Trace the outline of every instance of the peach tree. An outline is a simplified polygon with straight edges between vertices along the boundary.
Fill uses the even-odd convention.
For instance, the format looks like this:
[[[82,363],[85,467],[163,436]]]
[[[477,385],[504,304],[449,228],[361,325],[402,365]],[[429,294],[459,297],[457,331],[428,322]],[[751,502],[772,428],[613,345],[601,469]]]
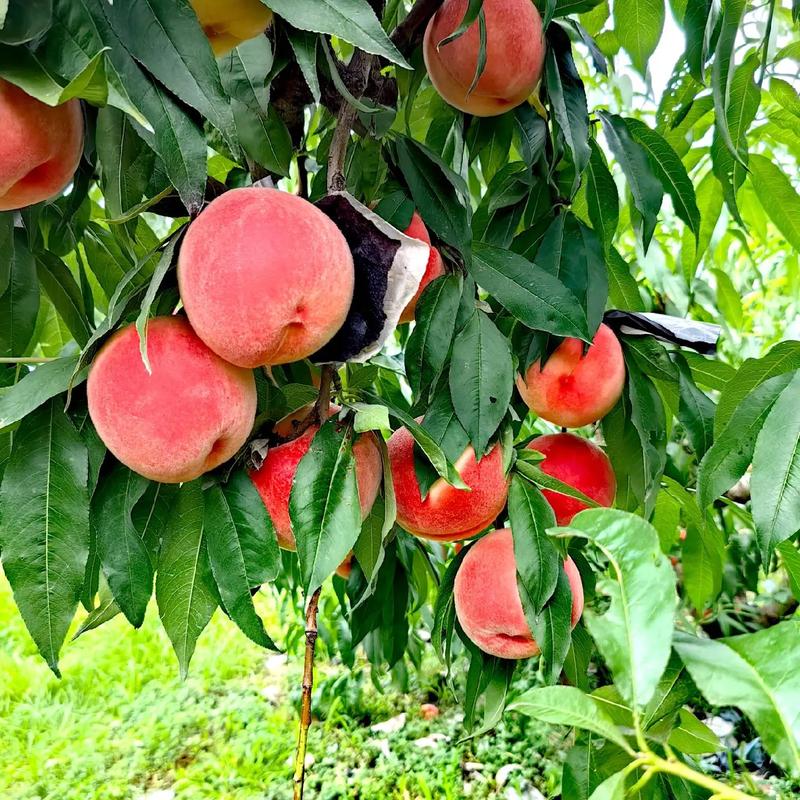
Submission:
[[[318,634],[325,655],[400,683],[433,650],[452,693],[463,703],[466,736],[490,735],[506,712],[573,729],[560,786],[564,800],[754,798],[767,789],[697,714],[735,706],[766,753],[760,764],[789,781],[800,777],[800,552],[800,198],[796,179],[800,154],[800,3],[777,0],[238,0],[0,0],[0,560],[32,640],[55,674],[69,632],[83,635],[120,614],[139,628],[153,598],[183,676],[211,615],[223,614],[257,645],[305,655],[294,792],[302,797]],[[266,631],[254,599],[260,593],[280,597],[286,631]]]

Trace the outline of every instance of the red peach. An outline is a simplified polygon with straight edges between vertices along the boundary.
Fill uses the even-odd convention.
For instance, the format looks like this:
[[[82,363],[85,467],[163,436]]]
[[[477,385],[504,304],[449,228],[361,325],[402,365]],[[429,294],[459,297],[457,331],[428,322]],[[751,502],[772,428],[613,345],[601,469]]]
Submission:
[[[542,20],[532,0],[485,0],[482,6],[486,25],[486,60],[482,74],[473,91],[469,92],[476,70],[480,46],[479,24],[477,20],[457,39],[439,48],[439,43],[458,28],[467,8],[468,0],[446,0],[429,22],[424,36],[423,53],[428,74],[435,88],[446,102],[462,111],[482,117],[500,115],[522,103],[534,90],[541,77],[545,54]]]
[[[610,461],[604,451],[588,440],[570,433],[560,433],[540,436],[534,439],[527,445],[527,449],[535,450],[545,455],[545,459],[538,465],[542,471],[580,491],[603,506],[612,507],[616,492],[616,478]],[[544,495],[553,509],[559,525],[567,525],[577,513],[588,507],[585,503],[555,491],[543,490]]]
[[[345,322],[353,296],[354,274],[352,255],[344,237],[332,220],[304,198],[273,189],[253,187],[229,190],[211,202],[190,226],[180,250],[178,269],[180,293],[187,314],[198,335],[215,352],[232,363],[247,367],[282,364],[306,358],[328,342]]]
[[[232,457],[245,442],[253,426],[256,409],[256,388],[252,372],[228,364],[211,351],[197,336],[184,317],[159,317],[149,321],[147,327],[147,351],[152,371],[149,375],[141,359],[138,335],[134,325],[127,326],[110,338],[93,361],[88,381],[88,400],[90,416],[102,440],[117,459],[134,471],[152,480],[168,483],[190,481]]]
[[[271,24],[272,12],[259,0],[189,0],[209,41],[214,52],[217,57],[225,54],[246,40],[259,36]]]
[[[83,147],[83,119],[80,102],[74,99],[55,107],[48,106],[7,81],[0,79],[0,205],[0,212],[22,208],[48,199],[61,193],[71,181],[80,161]]]
[[[276,530],[279,545],[285,549],[294,550],[296,546],[289,513],[289,502],[291,490],[299,462],[308,451],[314,436],[319,429],[319,425],[313,424],[299,436],[285,443],[270,448],[261,467],[250,475],[268,511]],[[353,444],[353,451],[356,463],[356,473],[362,517],[366,516],[376,499],[382,479],[382,463],[380,451],[372,434],[360,434]],[[276,424],[276,431],[282,435],[290,435],[293,423],[299,415],[295,413]],[[343,577],[347,577],[349,572],[344,563],[339,567],[348,573],[339,572]],[[332,405],[329,413],[335,413],[339,409]]]
[[[444,264],[437,248],[431,246],[426,269],[416,293],[409,302],[399,318],[399,323],[406,323],[414,320],[417,303],[424,289],[435,279],[445,274]],[[410,224],[404,232],[407,235],[425,242],[430,245],[430,237],[424,224],[418,213],[415,211]]]
[[[577,339],[569,338],[564,340],[546,362],[543,369],[538,361],[529,367],[524,378],[517,376],[517,387],[524,401],[538,416],[559,426],[576,428],[595,422],[607,414],[619,399],[623,391],[626,371],[620,343],[608,325],[601,324],[585,356],[583,354],[584,343]]]
[[[455,488],[440,478],[431,487],[426,497],[422,499],[414,465],[414,439],[406,428],[400,428],[388,440],[388,449],[397,504],[397,522],[404,530],[421,537],[441,541],[456,541],[467,538],[487,528],[503,509],[507,497],[508,481],[504,471],[503,450],[497,444],[480,461],[476,461],[474,449],[468,446],[455,465],[463,481],[472,491]]]
[[[487,534],[474,544],[465,557],[457,572],[454,587],[454,599],[456,614],[464,633],[484,652],[506,659],[525,659],[540,653],[527,622],[518,591],[512,532],[507,527]],[[571,624],[574,629],[583,610],[584,600],[582,584],[578,570],[571,558],[567,558],[564,565],[572,594]]]

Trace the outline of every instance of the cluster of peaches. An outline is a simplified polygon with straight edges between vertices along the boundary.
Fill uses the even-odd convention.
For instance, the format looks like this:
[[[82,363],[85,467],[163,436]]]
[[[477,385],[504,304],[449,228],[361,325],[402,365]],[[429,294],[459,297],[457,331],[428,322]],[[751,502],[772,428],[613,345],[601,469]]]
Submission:
[[[245,444],[253,429],[257,402],[253,369],[306,359],[328,342],[344,323],[354,296],[353,256],[341,231],[324,213],[300,197],[270,188],[232,189],[212,202],[189,226],[178,257],[178,279],[184,314],[152,319],[145,330],[149,370],[141,358],[139,335],[132,324],[110,337],[94,360],[88,382],[89,412],[99,435],[118,460],[148,479],[170,483],[189,482],[230,459]],[[541,20],[531,0],[486,0],[484,6],[489,36],[486,66],[479,82],[469,91],[477,59],[478,35],[476,24],[455,41],[439,46],[462,20],[468,0],[447,0],[430,22],[424,40],[424,57],[433,85],[450,104],[482,117],[502,113],[525,100],[540,79],[544,50]],[[83,120],[78,100],[52,109],[0,79],[0,211],[18,209],[59,194],[72,179],[83,149]],[[508,492],[507,459],[499,443],[479,460],[471,446],[455,461],[467,490],[455,488],[440,478],[423,498],[414,469],[414,438],[402,427],[387,442],[400,526],[413,535],[441,542],[461,542],[489,528],[505,507]],[[566,339],[544,365],[535,362],[517,382],[521,397],[538,416],[562,427],[578,427],[597,421],[615,404],[623,389],[625,370],[620,345],[611,330],[602,324],[587,351],[579,340]],[[455,580],[455,606],[463,630],[483,651],[507,658],[526,658],[538,652],[518,596],[511,530],[505,528],[485,535],[468,551]],[[291,438],[306,409],[277,423],[274,432],[282,443],[270,448],[261,466],[250,475],[270,514],[282,548],[295,549],[288,502],[297,467],[320,426],[313,425]],[[615,477],[605,453],[583,437],[562,433],[537,437],[527,445],[543,455],[542,470],[608,507],[615,496]],[[191,0],[205,32],[218,55],[264,30],[272,16],[259,0]],[[369,512],[381,487],[381,454],[373,434],[362,434],[353,446],[362,517]],[[404,233],[429,244],[430,256],[420,286],[399,320],[413,321],[416,303],[425,286],[445,272],[442,261],[417,213]],[[559,524],[567,524],[585,505],[563,494],[544,491]],[[582,612],[583,591],[576,565],[568,558],[564,566],[573,595],[573,626]],[[511,52],[518,61],[510,77],[506,56]]]

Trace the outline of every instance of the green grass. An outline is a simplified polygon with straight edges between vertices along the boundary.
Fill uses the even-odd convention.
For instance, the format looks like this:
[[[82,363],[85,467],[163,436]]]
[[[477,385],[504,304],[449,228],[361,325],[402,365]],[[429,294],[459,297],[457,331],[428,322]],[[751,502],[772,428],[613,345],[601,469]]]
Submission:
[[[282,800],[291,796],[291,761],[295,744],[301,659],[270,655],[249,642],[218,613],[201,638],[186,682],[179,680],[176,661],[152,607],[142,630],[134,631],[120,617],[66,645],[62,657],[63,679],[57,680],[39,657],[14,606],[7,583],[0,577],[0,791],[3,800],[137,800],[151,790],[172,789],[177,800]],[[309,749],[314,759],[308,778],[310,798],[460,798],[471,783],[471,798],[504,797],[494,778],[503,764],[521,763],[506,786],[534,785],[546,795],[557,789],[561,743],[558,735],[518,720],[505,724],[497,735],[458,745],[463,732],[457,707],[443,700],[441,716],[431,722],[422,719],[418,706],[429,699],[428,685],[405,692],[377,693],[365,671],[351,677],[334,665],[321,669],[314,703],[324,717],[313,724]],[[369,726],[404,712],[408,715],[403,730],[393,734],[375,733]],[[450,737],[430,749],[414,742],[435,732]],[[271,630],[278,630],[274,609],[263,606]],[[433,664],[427,683],[439,683]],[[465,767],[468,761],[485,765],[473,771]]]

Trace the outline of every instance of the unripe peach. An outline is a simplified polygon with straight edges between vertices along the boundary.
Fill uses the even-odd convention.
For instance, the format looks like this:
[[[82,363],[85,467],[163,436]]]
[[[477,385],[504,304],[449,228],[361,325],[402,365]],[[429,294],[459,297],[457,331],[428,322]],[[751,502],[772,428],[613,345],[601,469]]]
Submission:
[[[439,47],[439,43],[458,28],[467,8],[468,0],[446,0],[426,27],[423,45],[423,55],[431,82],[445,101],[462,111],[482,117],[500,115],[522,103],[534,90],[541,77],[545,54],[542,20],[532,0],[484,0],[483,7],[486,29],[486,56],[485,67],[473,91],[469,92],[476,70],[480,47],[479,23],[477,19],[458,39]]]
[[[245,442],[253,426],[256,408],[256,388],[252,372],[231,365],[214,354],[197,336],[184,317],[160,317],[149,321],[147,327],[147,351],[152,373],[148,374],[141,358],[138,335],[134,325],[127,326],[110,338],[93,361],[88,381],[88,400],[90,416],[102,440],[117,459],[134,471],[152,480],[168,483],[190,481],[232,457]]]
[[[259,0],[189,0],[207,37],[216,56],[224,55],[244,41],[260,35],[271,24],[272,12]]]
[[[187,315],[198,335],[213,351],[232,363],[247,367],[282,364],[306,358],[328,342],[345,322],[353,296],[354,274],[352,254],[341,231],[325,214],[303,198],[273,189],[253,187],[229,190],[211,202],[189,228],[180,250],[178,269],[180,293]]]
[[[607,414],[618,401],[623,391],[626,371],[621,346],[613,331],[606,324],[601,324],[585,356],[583,355],[584,343],[577,339],[569,338],[564,340],[546,362],[543,369],[538,361],[529,367],[524,378],[518,375],[517,386],[520,394],[530,409],[540,417],[559,426],[576,428],[595,422]]]
[[[270,448],[261,467],[250,476],[264,502],[276,530],[279,545],[285,549],[294,550],[296,546],[289,513],[290,494],[299,462],[308,451],[313,438],[319,429],[319,425],[315,424],[307,428],[300,436],[282,444]],[[356,464],[356,474],[362,518],[366,516],[372,507],[379,491],[382,477],[382,463],[380,451],[372,433],[366,433],[358,436],[353,445],[353,452]],[[300,414],[293,414],[281,421],[275,428],[280,435],[291,435],[292,426]],[[349,576],[349,564],[342,563],[340,574],[345,577]],[[339,410],[335,407],[331,407],[330,414]]]
[[[538,466],[546,473],[581,492],[603,506],[612,507],[616,492],[616,478],[610,461],[604,451],[586,439],[569,433],[560,433],[536,437],[526,447],[541,453],[546,457]],[[559,525],[567,525],[577,513],[588,507],[585,503],[563,494],[548,490],[543,490],[544,495],[553,509]]]
[[[472,447],[467,447],[455,465],[463,481],[472,490],[457,489],[440,478],[431,487],[423,501],[414,466],[414,439],[406,428],[400,428],[388,440],[388,449],[397,504],[397,522],[404,530],[421,537],[441,541],[456,541],[467,538],[487,528],[503,509],[507,498],[508,482],[504,469],[503,449],[498,444],[478,462]]]
[[[454,589],[454,601],[457,618],[465,634],[484,652],[506,659],[522,659],[531,657],[541,652],[533,637],[523,609],[518,590],[512,531],[505,528],[491,532],[475,543],[466,555],[456,574]],[[572,594],[571,624],[574,629],[583,610],[584,598],[580,573],[570,557],[563,563]]]
[[[433,280],[445,274],[444,264],[437,248],[431,246],[429,257],[423,277],[415,294],[409,302],[399,318],[399,323],[406,323],[414,320],[416,306],[423,291]],[[430,245],[430,237],[424,224],[418,213],[415,211],[410,224],[404,232],[407,235],[425,242]]]
[[[74,99],[55,107],[48,106],[7,81],[0,79],[0,189],[0,212],[22,208],[48,199],[61,193],[71,181],[80,161],[83,145],[83,118],[79,100]]]

